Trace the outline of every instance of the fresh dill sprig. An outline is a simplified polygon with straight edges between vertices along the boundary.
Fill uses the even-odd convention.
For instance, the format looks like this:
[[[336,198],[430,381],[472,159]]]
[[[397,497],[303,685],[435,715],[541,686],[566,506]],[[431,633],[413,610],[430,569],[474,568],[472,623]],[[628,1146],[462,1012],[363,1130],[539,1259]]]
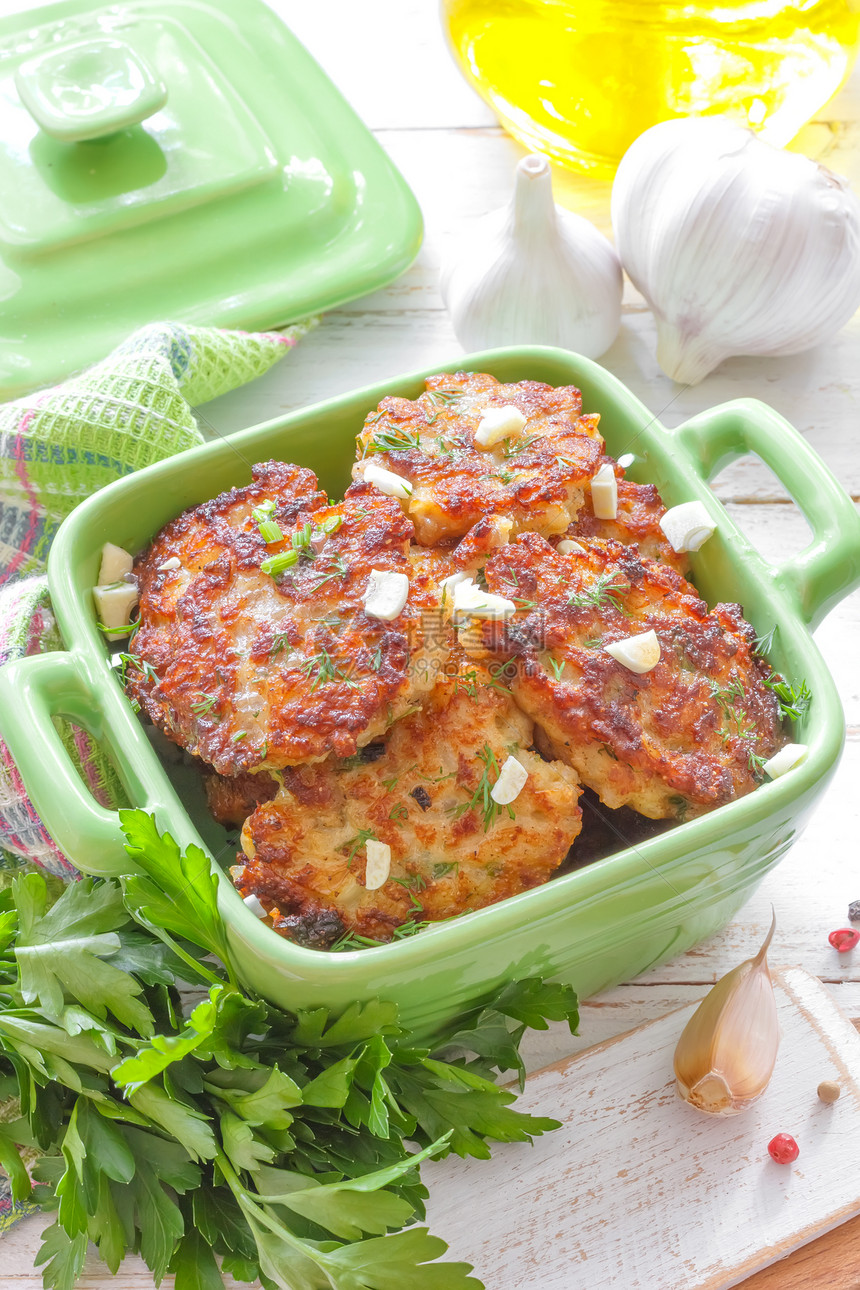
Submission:
[[[126,688],[129,681],[128,670],[132,669],[139,672],[144,679],[155,683],[159,681],[153,666],[138,655],[126,652],[120,652],[114,657],[119,661],[120,665],[117,669],[119,679],[122,686]]]
[[[375,431],[372,437],[365,446],[365,456],[374,453],[407,451],[420,448],[420,437],[418,431],[412,432],[400,427],[387,425]]]
[[[285,631],[275,635],[269,651],[269,657],[274,658],[284,650],[289,651],[291,647],[288,635]]]
[[[623,614],[627,613],[620,598],[628,589],[627,583],[616,583],[616,572],[608,572],[598,576],[593,585],[586,591],[571,594],[568,598],[567,604],[572,607],[581,608],[612,608]]]
[[[767,655],[770,651],[773,645],[774,637],[778,630],[778,625],[774,624],[766,634],[758,635],[754,638],[754,649],[761,655]]]
[[[349,869],[356,854],[360,848],[366,845],[367,841],[372,840],[378,840],[375,832],[371,829],[362,829],[339,849],[343,851],[348,848],[347,857],[347,866]]]
[[[217,696],[208,694],[205,692],[200,691],[201,698],[197,701],[191,704],[191,711],[198,715],[204,715],[210,713],[217,702]]]
[[[556,681],[560,681],[566,665],[566,660],[559,661],[550,655],[548,661],[552,669]]]
[[[427,886],[426,880],[420,873],[409,873],[405,877],[399,878],[393,878],[390,880],[412,892],[419,892],[425,890]],[[420,906],[422,913],[424,906]]]
[[[539,433],[518,438],[514,437],[505,440],[504,444],[503,453],[504,459],[509,459],[525,451],[537,440],[542,437]]]
[[[315,692],[319,685],[340,681],[352,688],[358,688],[358,682],[354,680],[340,667],[335,663],[330,654],[325,648],[321,647],[318,653],[308,659],[301,665],[300,669],[309,680],[316,671],[311,688],[311,693]]]
[[[809,689],[805,680],[801,681],[799,686],[795,686],[775,674],[763,683],[774,693],[778,703],[781,717],[795,721],[799,720],[807,711],[812,700],[812,693]]]
[[[502,811],[506,809],[511,819],[516,819],[515,813],[511,805],[501,806],[491,796],[491,791],[500,774],[500,769],[496,758],[489,744],[485,744],[478,756],[483,763],[484,769],[470,801],[456,806],[452,811],[453,819],[458,819],[472,809],[479,808],[483,813],[484,833],[488,832]]]
[[[341,578],[346,576],[349,570],[348,564],[340,554],[331,557],[332,568],[331,572],[321,575],[319,579],[313,586],[312,591],[315,592],[326,583],[335,578]]]
[[[426,392],[424,397],[434,407],[433,415],[429,415],[425,406],[424,411],[427,424],[434,424],[440,410],[457,402],[463,397],[465,391],[456,389],[440,389]]]

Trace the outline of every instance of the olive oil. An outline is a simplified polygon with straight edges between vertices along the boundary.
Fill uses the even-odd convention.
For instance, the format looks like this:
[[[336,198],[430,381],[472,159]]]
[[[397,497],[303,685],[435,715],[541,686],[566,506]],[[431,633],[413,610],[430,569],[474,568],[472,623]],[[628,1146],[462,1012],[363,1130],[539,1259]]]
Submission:
[[[656,0],[442,0],[451,44],[466,74],[512,134],[530,149],[541,151],[570,168],[610,175],[628,146],[646,128],[670,117],[723,113],[753,128],[771,143],[784,146],[836,91],[850,72],[860,38],[860,0],[725,0],[720,4],[671,4]]]

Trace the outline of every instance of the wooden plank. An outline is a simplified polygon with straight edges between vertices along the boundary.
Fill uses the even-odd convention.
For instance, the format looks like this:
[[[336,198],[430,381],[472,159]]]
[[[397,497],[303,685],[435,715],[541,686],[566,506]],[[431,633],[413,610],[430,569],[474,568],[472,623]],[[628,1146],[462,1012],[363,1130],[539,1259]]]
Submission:
[[[540,1282],[543,1290],[589,1290],[596,1285],[624,1284],[629,1290],[684,1286],[684,1290],[723,1290],[860,1212],[860,1175],[845,1164],[844,1144],[860,1130],[860,1036],[834,1006],[823,986],[801,970],[777,974],[776,988],[783,1039],[774,1075],[762,1099],[736,1118],[705,1117],[679,1101],[673,1087],[672,1052],[692,1006],[545,1070],[529,1081],[521,1105],[536,1114],[554,1114],[563,1124],[524,1153],[514,1145],[497,1148],[491,1163],[451,1159],[426,1166],[429,1224],[449,1243],[451,1255],[472,1262],[485,1285],[520,1290]],[[801,1156],[793,1166],[776,1166],[765,1153],[768,1140],[778,1131],[790,1131],[800,1143]],[[833,1107],[823,1106],[814,1093],[822,1078],[838,1079],[843,1095]],[[474,1197],[481,1194],[481,1224],[475,1222]]]

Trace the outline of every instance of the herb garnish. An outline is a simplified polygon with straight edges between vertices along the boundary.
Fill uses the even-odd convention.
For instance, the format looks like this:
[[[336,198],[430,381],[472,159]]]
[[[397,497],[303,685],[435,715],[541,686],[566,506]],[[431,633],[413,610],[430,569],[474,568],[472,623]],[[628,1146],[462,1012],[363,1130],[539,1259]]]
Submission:
[[[526,1026],[564,1018],[575,1028],[575,998],[569,988],[528,979],[507,986],[493,1003],[441,1037],[435,1050],[410,1043],[390,1002],[355,1003],[334,1021],[322,1007],[291,1015],[239,989],[207,855],[193,846],[184,853],[140,811],[123,811],[120,816],[139,877],[69,884],[51,908],[44,877],[28,873],[0,895],[0,1082],[21,1100],[20,1136],[42,1148],[35,1194],[12,1137],[0,1135],[0,1150],[16,1201],[36,1200],[57,1213],[41,1239],[45,1286],[70,1290],[82,1270],[89,1238],[114,1274],[129,1251],[139,1251],[158,1284],[171,1271],[180,1287],[217,1290],[223,1272],[272,1287],[383,1290],[420,1283],[423,1290],[477,1290],[465,1264],[435,1262],[446,1248],[422,1226],[403,1227],[423,1210],[418,1165],[444,1152],[487,1157],[486,1139],[527,1141],[558,1123],[516,1112],[513,1095],[493,1082],[495,1071],[523,1070],[518,1048]],[[177,977],[204,988],[204,998],[184,1015]]]
[[[283,540],[284,535],[279,525],[273,518],[276,505],[275,500],[266,500],[251,511],[252,517],[257,524],[260,535],[265,543],[269,544]]]
[[[437,418],[439,412],[442,408],[450,406],[460,400],[466,391],[455,389],[440,389],[424,393],[424,397],[433,405],[434,410],[432,415],[428,415],[426,407],[424,411],[427,424],[433,424]]]
[[[628,590],[627,583],[618,584],[615,580],[616,576],[615,571],[599,575],[592,586],[586,591],[571,594],[568,599],[567,605],[579,608],[612,608],[622,613],[627,613],[620,598]]]
[[[812,694],[804,680],[796,687],[775,674],[763,683],[774,693],[778,703],[781,717],[796,721],[800,719],[808,709],[812,700]]]
[[[217,696],[200,691],[201,698],[190,705],[191,711],[198,715],[205,715],[211,712],[217,701]]]
[[[378,840],[377,835],[373,829],[362,829],[351,839],[340,848],[342,851],[348,848],[347,855],[347,867],[350,868],[353,860],[357,852],[365,845],[368,840]]]
[[[489,744],[485,744],[478,756],[484,766],[479,782],[469,802],[452,808],[451,813],[455,821],[474,808],[479,807],[483,812],[484,833],[488,832],[500,814],[506,810],[511,819],[516,818],[513,808],[510,804],[503,806],[497,803],[490,795],[492,788],[499,776],[500,770],[497,760]]]
[[[418,432],[411,433],[400,427],[389,425],[375,431],[372,438],[366,443],[364,455],[379,452],[396,452],[420,448],[420,440]]]
[[[351,688],[359,688],[359,683],[353,679],[341,668],[335,663],[327,649],[321,647],[318,653],[306,660],[300,669],[308,680],[313,676],[313,682],[310,692],[314,693],[319,685],[339,681],[344,683]]]

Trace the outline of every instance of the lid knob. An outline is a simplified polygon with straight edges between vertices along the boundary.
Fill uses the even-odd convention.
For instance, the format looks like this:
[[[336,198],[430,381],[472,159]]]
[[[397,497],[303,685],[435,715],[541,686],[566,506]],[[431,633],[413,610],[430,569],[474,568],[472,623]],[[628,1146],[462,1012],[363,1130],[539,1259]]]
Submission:
[[[112,37],[97,37],[53,48],[22,62],[16,74],[16,85],[22,102],[39,127],[47,134],[62,142],[75,143],[110,135],[144,120],[162,108],[167,100],[167,88],[144,58],[127,43]]]

